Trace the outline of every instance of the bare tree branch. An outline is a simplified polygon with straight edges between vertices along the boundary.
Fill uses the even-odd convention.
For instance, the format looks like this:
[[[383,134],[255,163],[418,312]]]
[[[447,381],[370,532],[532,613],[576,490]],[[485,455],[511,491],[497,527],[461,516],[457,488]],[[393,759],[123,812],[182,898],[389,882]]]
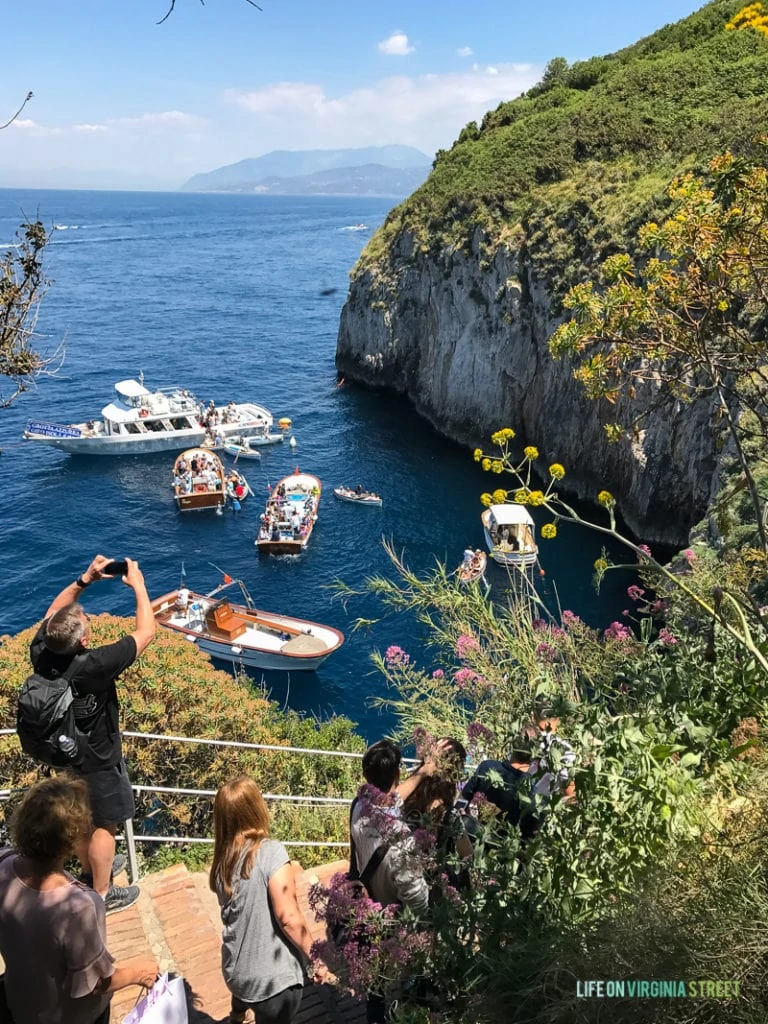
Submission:
[[[0,126],[0,131],[11,125],[19,116],[28,102],[32,99],[34,95],[32,91],[29,91],[20,107],[6,123]]]
[[[156,24],[159,25],[163,24],[170,16],[173,12],[176,4],[176,0],[170,0],[169,7],[166,13]],[[246,0],[246,2],[260,11],[264,10],[253,0]],[[201,5],[205,7],[205,0],[200,0]]]

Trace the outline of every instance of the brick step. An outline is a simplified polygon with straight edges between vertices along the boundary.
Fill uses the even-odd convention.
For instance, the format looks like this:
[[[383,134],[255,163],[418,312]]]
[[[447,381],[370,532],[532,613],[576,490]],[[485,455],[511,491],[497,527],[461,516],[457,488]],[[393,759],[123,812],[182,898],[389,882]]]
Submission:
[[[119,963],[152,952],[162,969],[181,974],[186,982],[190,1024],[211,1024],[228,1019],[230,996],[220,971],[221,926],[217,899],[208,887],[208,876],[204,872],[190,873],[184,865],[177,865],[140,880],[141,896],[134,906],[107,918],[108,947]],[[332,987],[307,983],[296,1024],[361,1024],[365,1019],[365,1005],[342,995]],[[309,887],[319,881],[326,885],[334,873],[347,870],[347,861],[340,861],[303,871],[295,861],[298,900],[315,940],[324,937],[324,924],[315,921],[307,900]],[[117,992],[112,1003],[111,1024],[119,1024],[143,993],[136,986]]]

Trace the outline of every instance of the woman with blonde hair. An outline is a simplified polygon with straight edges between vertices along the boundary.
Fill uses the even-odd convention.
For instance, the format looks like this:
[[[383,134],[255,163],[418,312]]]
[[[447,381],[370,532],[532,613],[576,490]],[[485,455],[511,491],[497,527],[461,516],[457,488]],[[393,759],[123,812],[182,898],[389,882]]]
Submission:
[[[74,855],[76,844],[93,831],[88,788],[84,780],[61,774],[38,783],[28,791],[11,819],[12,849],[0,850],[0,953],[5,963],[5,977],[0,979],[0,1019],[3,1012],[2,984],[11,1021],[21,1024],[108,1024],[112,992],[130,985],[152,986],[159,969],[152,957],[142,957],[123,965],[116,965],[106,946],[105,903],[97,893],[81,884],[64,870],[64,863]]]
[[[243,776],[220,786],[214,802],[214,856],[210,874],[210,887],[218,897],[223,925],[222,948],[222,968],[225,981],[232,995],[231,1024],[241,1024],[248,1009],[253,1009],[257,1024],[291,1024],[301,1004],[304,977],[301,963],[310,963],[312,938],[297,900],[293,867],[284,844],[269,838],[269,813],[259,788],[253,779]],[[319,971],[315,971],[314,978],[319,981]]]

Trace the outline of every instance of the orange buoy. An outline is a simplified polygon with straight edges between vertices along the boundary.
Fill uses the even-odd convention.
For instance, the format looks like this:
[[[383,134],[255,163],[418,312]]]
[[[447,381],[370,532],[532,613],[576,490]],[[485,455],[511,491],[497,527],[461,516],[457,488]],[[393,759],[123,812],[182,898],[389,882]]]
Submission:
[[[300,471],[298,466],[296,466],[294,472],[295,475],[299,475]]]

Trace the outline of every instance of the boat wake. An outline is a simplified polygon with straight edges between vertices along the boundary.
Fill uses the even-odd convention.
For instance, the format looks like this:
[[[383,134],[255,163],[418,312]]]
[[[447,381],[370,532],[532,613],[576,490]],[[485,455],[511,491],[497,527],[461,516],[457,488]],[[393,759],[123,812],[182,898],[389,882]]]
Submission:
[[[357,223],[359,224],[350,225],[342,227],[338,229],[339,231],[350,232],[368,230],[368,226],[363,223]]]

